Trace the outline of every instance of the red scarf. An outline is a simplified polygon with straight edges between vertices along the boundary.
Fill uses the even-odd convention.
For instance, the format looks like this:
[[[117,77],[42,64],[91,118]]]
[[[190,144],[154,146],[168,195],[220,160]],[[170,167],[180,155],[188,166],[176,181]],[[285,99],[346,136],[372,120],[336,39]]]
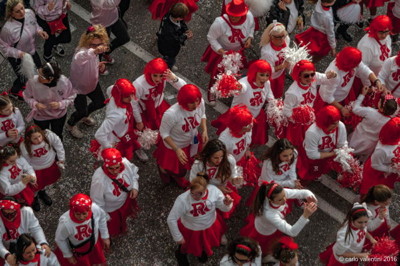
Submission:
[[[273,50],[277,51],[281,51],[283,48],[287,47],[287,45],[285,41],[284,44],[282,46],[278,46],[274,45],[271,41],[270,44]]]
[[[308,90],[311,86],[312,83],[311,83],[308,85],[302,85],[301,82],[297,81],[297,85],[302,89],[304,90]]]
[[[34,258],[35,259],[29,260],[31,261],[26,261],[22,260],[18,261],[18,263],[23,265],[27,265],[31,263],[37,263],[37,265],[40,265],[40,254],[41,253],[37,252]]]
[[[120,170],[118,174],[116,175],[112,175],[109,171],[107,167],[106,168],[104,164],[102,167],[102,169],[107,176],[111,179],[116,179],[116,177],[117,177],[119,173],[123,172],[125,169],[125,165],[122,163],[120,163],[120,167],[119,171]]]
[[[147,82],[151,87],[152,85],[154,89],[155,88],[153,96],[155,97],[162,94],[165,87],[164,80],[164,78],[157,86],[154,82],[151,77],[151,76],[150,72],[149,74],[144,74]],[[152,98],[151,95],[149,95],[149,98]]]
[[[380,40],[377,38],[375,38],[375,39],[379,45],[380,47],[381,55],[379,57],[380,60],[382,61],[386,60],[389,56],[390,51],[386,44],[381,44]]]
[[[252,89],[261,89],[265,87],[263,86],[259,86],[255,83],[257,82],[249,82],[250,86],[251,84]]]
[[[17,231],[21,223],[21,216],[20,205],[16,203],[6,200],[2,200],[0,214],[1,219],[4,225],[8,230],[13,231]],[[16,212],[14,219],[11,221],[6,218],[3,213],[3,210],[15,210]]]
[[[321,6],[324,11],[329,11],[330,9],[330,7],[323,6],[321,2]]]

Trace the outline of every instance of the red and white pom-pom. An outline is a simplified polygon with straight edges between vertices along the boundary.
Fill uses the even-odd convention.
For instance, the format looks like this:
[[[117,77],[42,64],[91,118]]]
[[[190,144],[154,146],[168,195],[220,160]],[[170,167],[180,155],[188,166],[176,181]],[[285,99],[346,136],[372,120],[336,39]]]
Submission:
[[[36,73],[36,67],[32,57],[29,53],[25,53],[21,60],[21,64],[18,70],[19,74],[28,79],[32,78]]]
[[[351,168],[349,163],[350,161],[353,157],[352,152],[354,152],[354,149],[348,146],[348,142],[346,140],[344,144],[341,148],[334,149],[335,154],[336,152],[336,157],[333,159],[334,161],[339,163],[344,171],[351,171]]]
[[[143,148],[147,150],[148,150],[152,147],[151,146],[156,144],[158,139],[159,134],[158,130],[152,130],[148,128],[147,128],[142,131],[136,131],[136,133],[138,136],[138,142],[141,146]]]
[[[395,240],[392,240],[388,237],[377,238],[377,242],[373,247],[369,256],[368,263],[365,265],[372,266],[379,266],[383,265],[388,266],[393,266],[397,265],[397,257],[399,253],[399,248]]]
[[[261,170],[260,163],[261,163],[254,155],[254,153],[251,153],[250,157],[245,156],[244,155],[242,159],[238,161],[237,165],[242,168],[242,174],[244,181],[244,185],[247,186],[256,186],[258,182],[259,177],[261,174]]]
[[[234,75],[231,75],[227,73],[217,75],[216,83],[210,88],[211,92],[216,94],[217,98],[226,98],[231,97],[237,95],[241,92],[242,87]]]
[[[398,157],[394,157],[393,159],[392,157],[391,168],[397,175],[400,175],[400,158]]]
[[[221,62],[218,66],[218,68],[222,69],[222,72],[231,75],[237,75],[243,66],[242,60],[242,56],[240,53],[236,52],[229,52],[225,54],[224,54]]]
[[[307,44],[306,46],[298,46],[298,45],[294,43],[292,48],[288,46],[283,49],[282,50],[284,59],[289,63],[290,74],[291,73],[293,68],[296,63],[302,60],[306,60],[311,61],[312,59],[307,48]]]
[[[283,100],[281,99],[272,99],[274,100],[269,100],[268,103],[266,110],[267,118],[267,123],[271,126],[275,128],[275,132],[281,132],[288,125],[288,121],[286,116],[284,116],[282,111],[283,109]]]
[[[300,105],[292,110],[292,116],[290,117],[290,121],[294,123],[297,123],[303,125],[309,125],[315,122],[315,118],[314,109],[311,107],[307,105]]]

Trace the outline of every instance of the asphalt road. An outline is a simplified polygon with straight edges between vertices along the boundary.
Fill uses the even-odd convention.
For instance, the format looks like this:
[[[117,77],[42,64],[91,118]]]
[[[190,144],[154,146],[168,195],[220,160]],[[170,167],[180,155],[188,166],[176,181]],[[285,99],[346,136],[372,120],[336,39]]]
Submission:
[[[134,159],[134,163],[139,167],[139,193],[138,202],[141,209],[137,219],[129,221],[129,233],[113,240],[112,251],[107,255],[109,265],[175,265],[174,251],[176,247],[168,231],[166,219],[176,197],[184,191],[172,185],[163,186],[158,176],[154,159],[145,164]],[[54,236],[59,216],[68,209],[69,198],[78,192],[89,193],[91,177],[95,169],[95,162],[88,151],[89,143],[104,116],[104,110],[94,113],[94,118],[98,121],[97,126],[92,128],[82,125],[80,127],[86,135],[84,139],[76,140],[65,131],[64,144],[67,153],[66,166],[62,180],[47,190],[55,202],[52,207],[43,206],[37,215],[50,243],[54,245]],[[343,215],[350,207],[356,196],[346,189],[338,188],[330,178],[325,178],[323,182],[317,182],[308,187],[320,198],[320,208],[311,218],[310,222],[296,239],[300,246],[300,265],[316,265],[318,253],[334,240]],[[101,77],[100,82],[103,89],[112,84],[119,78],[127,78],[133,80],[142,74],[145,62],[158,55],[155,40],[155,34],[159,25],[159,21],[152,21],[150,14],[147,10],[150,0],[134,0],[125,16],[132,42],[112,53],[117,62],[109,68],[110,76]],[[200,58],[207,45],[206,35],[209,27],[215,18],[220,14],[221,0],[215,1],[199,0],[199,9],[187,26],[194,32],[194,38],[189,40],[177,58],[178,73],[202,88],[206,87],[209,77],[203,70],[204,64],[200,62]],[[68,76],[71,58],[81,33],[88,27],[87,14],[90,9],[89,0],[82,0],[73,4],[73,9],[70,13],[70,20],[73,27],[72,42],[66,46],[67,55],[63,58],[57,57],[62,66],[65,75]],[[247,210],[242,203],[235,215],[228,222],[228,240],[237,236],[247,214]],[[0,91],[6,91],[15,77],[7,62],[0,64]],[[207,117],[210,122],[231,103],[227,100],[218,105],[216,109],[207,106]],[[399,199],[397,194],[400,188],[396,187],[396,194],[390,209],[392,218],[398,222]],[[206,265],[217,265],[225,252],[225,247],[215,248],[215,253]],[[350,45],[355,46],[364,33],[361,29],[352,26],[348,31],[354,36],[354,40]],[[255,42],[247,54],[250,59],[258,59],[261,51]],[[317,64],[317,69],[323,72],[333,58],[328,56]],[[166,94],[171,103],[175,102],[176,91],[172,87],[168,87]],[[296,209],[287,219],[293,223],[301,215],[302,209]],[[15,102],[25,116],[28,112],[26,103]],[[250,192],[251,188],[244,188],[239,192],[245,200]],[[312,5],[306,3],[306,14],[311,15]],[[209,125],[209,137],[216,137],[214,129]],[[347,45],[343,40],[338,40],[338,50]],[[257,154],[261,153],[266,147],[257,148]],[[190,258],[194,265],[198,264],[195,258]],[[398,48],[395,44],[393,54],[397,53]],[[256,36],[256,42],[259,41],[260,32]],[[263,20],[260,28],[266,27]],[[38,53],[42,54],[41,44]]]

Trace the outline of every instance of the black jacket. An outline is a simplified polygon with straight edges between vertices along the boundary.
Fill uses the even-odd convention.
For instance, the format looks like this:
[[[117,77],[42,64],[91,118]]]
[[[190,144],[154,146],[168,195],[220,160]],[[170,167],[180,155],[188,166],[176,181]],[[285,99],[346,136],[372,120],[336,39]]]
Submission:
[[[276,20],[278,22],[282,23],[287,28],[290,16],[290,11],[288,7],[286,11],[285,11],[279,8],[278,3],[282,0],[274,0],[274,1],[267,15],[266,20],[266,21],[268,25],[274,21],[272,20]],[[294,2],[299,14],[299,16],[303,16],[303,21],[305,21],[305,18],[303,13],[304,9],[304,0],[291,0],[294,1]]]
[[[170,19],[170,16],[168,12],[163,18],[160,25],[159,30],[157,33],[158,39],[157,43],[159,52],[164,56],[170,56],[175,57],[179,53],[181,45],[183,46],[187,38],[185,32],[189,29],[184,21],[180,21],[180,27],[174,24]]]

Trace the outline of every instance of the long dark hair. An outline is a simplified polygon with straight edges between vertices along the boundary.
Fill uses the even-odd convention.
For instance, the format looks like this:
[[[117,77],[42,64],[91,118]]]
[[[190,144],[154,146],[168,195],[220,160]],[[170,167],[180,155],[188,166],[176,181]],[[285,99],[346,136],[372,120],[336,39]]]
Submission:
[[[24,261],[23,255],[26,249],[27,248],[33,243],[34,243],[36,247],[36,242],[33,237],[29,234],[23,233],[18,238],[16,245],[16,253],[17,261]]]
[[[381,185],[376,185],[370,188],[367,193],[365,198],[364,198],[363,202],[365,202],[368,204],[374,204],[375,201],[380,202],[385,202],[390,199],[391,199],[393,194],[392,193],[391,189],[385,185],[379,184]]]
[[[275,196],[283,191],[283,187],[278,184],[274,183],[268,183],[270,184],[262,183],[257,194],[252,207],[252,211],[255,216],[261,216],[263,213],[263,208],[265,200],[273,200]]]
[[[347,240],[350,235],[353,237],[353,235],[351,229],[351,224],[356,220],[364,216],[369,217],[368,214],[367,210],[363,207],[362,206],[358,207],[355,207],[350,210],[347,214],[345,219],[342,225],[343,227],[347,222],[347,227],[345,235],[345,241],[347,241]]]
[[[252,261],[260,255],[260,251],[258,247],[258,242],[252,239],[253,238],[243,237],[238,237],[229,244],[227,249],[228,251],[228,255],[231,261],[236,261],[235,258],[235,254],[238,253],[247,257]]]
[[[47,145],[51,148],[50,142],[49,141],[44,130],[43,130],[38,126],[34,124],[30,126],[25,130],[24,142],[25,146],[25,147],[30,157],[32,157],[32,143],[31,138],[32,134],[36,133],[40,133],[42,135],[43,139]]]
[[[264,159],[268,159],[271,161],[272,167],[274,172],[276,173],[280,172],[279,165],[281,162],[280,158],[280,154],[285,150],[290,149],[293,151],[293,156],[289,164],[290,165],[292,165],[295,160],[296,155],[294,151],[295,151],[295,147],[294,146],[288,139],[284,138],[280,139],[278,139],[273,145],[272,147],[268,149],[264,156]]]
[[[203,163],[204,171],[206,171],[206,167],[207,163],[211,158],[213,154],[219,151],[223,151],[223,158],[219,166],[218,165],[218,170],[216,178],[220,180],[222,184],[223,183],[231,177],[231,171],[230,164],[227,157],[227,153],[225,144],[221,141],[217,139],[214,139],[207,142],[200,154],[200,159]]]

